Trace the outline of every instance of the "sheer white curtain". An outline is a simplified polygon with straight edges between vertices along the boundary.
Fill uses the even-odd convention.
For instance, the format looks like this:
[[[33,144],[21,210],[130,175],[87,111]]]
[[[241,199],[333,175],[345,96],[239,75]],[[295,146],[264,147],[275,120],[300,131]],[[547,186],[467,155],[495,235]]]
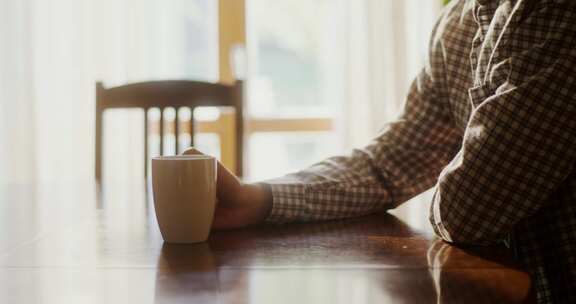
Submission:
[[[19,182],[91,179],[93,175],[94,109],[94,82],[101,79],[108,85],[116,85],[128,82],[154,79],[187,78],[214,80],[216,76],[216,4],[210,0],[172,1],[148,0],[0,0],[0,173],[0,182]],[[120,170],[104,172],[108,177],[128,179],[142,174],[142,113],[137,111],[115,111],[106,116],[106,148],[104,156],[107,168],[125,168]],[[128,166],[139,167],[132,170]]]
[[[34,125],[34,113],[32,105],[28,102],[34,94],[33,87],[29,84],[33,81],[32,64],[33,53],[30,47],[31,42],[29,36],[29,3],[25,1],[10,1],[2,0],[0,4],[0,19],[3,23],[0,27],[0,173],[0,181],[11,180],[22,180],[30,178],[35,170],[35,162],[33,155],[35,148],[35,136],[30,132]]]
[[[395,118],[401,109],[410,83],[424,63],[430,33],[442,6],[441,0],[356,0],[347,2],[348,9],[346,70],[347,68],[346,91],[346,102],[342,112],[344,125],[342,129],[345,135],[345,146],[349,148],[365,145],[385,123]]]

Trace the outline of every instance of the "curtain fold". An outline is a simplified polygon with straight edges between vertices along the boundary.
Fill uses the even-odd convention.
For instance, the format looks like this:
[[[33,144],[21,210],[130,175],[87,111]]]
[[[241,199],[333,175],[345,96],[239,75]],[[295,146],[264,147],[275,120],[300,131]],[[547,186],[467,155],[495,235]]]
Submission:
[[[33,83],[34,79],[33,75],[34,65],[32,48],[33,42],[31,37],[32,31],[30,8],[30,1],[24,0],[20,1],[0,1],[0,19],[3,23],[0,27],[0,172],[0,182],[21,182],[35,178],[36,169],[35,148],[35,135],[33,131],[35,127],[35,111],[30,101],[34,98],[35,92]]]
[[[406,0],[402,1],[386,0],[358,0],[347,2],[348,8],[347,44],[346,67],[347,71],[346,88],[346,101],[341,119],[345,141],[344,145],[349,148],[365,145],[385,123],[395,118],[401,109],[410,83],[424,63],[428,40],[435,20],[442,6],[439,0]]]
[[[94,139],[94,107],[95,81],[103,80],[108,87],[137,81],[177,78],[214,80],[217,73],[215,49],[215,24],[216,6],[212,0],[97,0],[0,0],[0,173],[0,183],[15,183],[35,181],[88,180],[93,179]],[[108,171],[104,171],[108,178],[127,180],[142,180],[143,116],[141,111],[115,110],[106,114],[104,162]]]

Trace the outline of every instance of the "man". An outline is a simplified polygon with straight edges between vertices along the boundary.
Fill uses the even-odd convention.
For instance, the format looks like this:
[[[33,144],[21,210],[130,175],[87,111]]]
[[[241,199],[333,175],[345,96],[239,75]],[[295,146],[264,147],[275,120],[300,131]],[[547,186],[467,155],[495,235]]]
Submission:
[[[448,242],[465,245],[489,245],[505,242],[532,272],[539,302],[576,302],[576,173],[573,168],[576,156],[576,5],[572,1],[536,0],[455,0],[445,9],[432,34],[428,62],[410,88],[403,113],[397,121],[390,123],[368,146],[353,151],[350,155],[330,158],[294,174],[257,184],[244,184],[220,166],[218,186],[219,204],[213,228],[233,228],[265,222],[313,221],[357,216],[394,207],[431,187],[436,188],[429,217],[437,236]]]

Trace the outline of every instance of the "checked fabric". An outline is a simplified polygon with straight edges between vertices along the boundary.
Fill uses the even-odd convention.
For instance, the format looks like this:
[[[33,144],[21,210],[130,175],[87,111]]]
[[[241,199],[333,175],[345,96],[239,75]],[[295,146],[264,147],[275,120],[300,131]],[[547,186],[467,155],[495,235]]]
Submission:
[[[421,192],[433,187],[435,192],[430,210],[430,220],[437,235],[447,242],[465,245],[490,245],[506,242],[531,272],[539,303],[557,302],[576,303],[576,174],[574,167],[576,156],[576,1],[532,0],[453,0],[440,17],[431,36],[427,63],[413,82],[406,98],[404,111],[396,121],[387,124],[371,143],[344,156],[332,157],[301,171],[265,182],[273,195],[273,207],[267,221],[277,223],[324,220],[358,216],[395,207]]]

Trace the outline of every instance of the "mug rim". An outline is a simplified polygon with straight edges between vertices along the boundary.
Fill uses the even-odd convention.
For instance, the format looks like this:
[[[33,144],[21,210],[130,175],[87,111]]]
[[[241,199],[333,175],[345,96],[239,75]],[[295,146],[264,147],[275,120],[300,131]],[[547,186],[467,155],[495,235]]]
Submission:
[[[211,160],[215,158],[213,156],[205,155],[173,155],[169,156],[159,156],[153,157],[150,159],[158,161],[171,160]]]

